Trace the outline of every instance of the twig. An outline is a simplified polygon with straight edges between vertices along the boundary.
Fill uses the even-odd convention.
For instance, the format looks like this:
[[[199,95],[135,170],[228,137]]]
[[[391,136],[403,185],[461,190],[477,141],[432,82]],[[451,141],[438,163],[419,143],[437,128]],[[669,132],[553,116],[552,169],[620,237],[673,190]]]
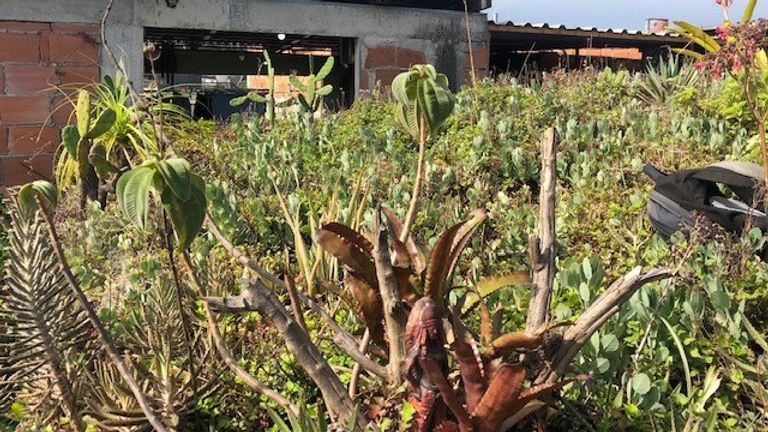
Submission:
[[[360,364],[356,362],[352,369],[350,381],[348,388],[348,393],[351,398],[355,398],[357,394],[357,388],[360,375],[363,368]],[[367,349],[371,339],[370,331],[366,328],[362,339],[358,348],[360,352],[364,354]]]

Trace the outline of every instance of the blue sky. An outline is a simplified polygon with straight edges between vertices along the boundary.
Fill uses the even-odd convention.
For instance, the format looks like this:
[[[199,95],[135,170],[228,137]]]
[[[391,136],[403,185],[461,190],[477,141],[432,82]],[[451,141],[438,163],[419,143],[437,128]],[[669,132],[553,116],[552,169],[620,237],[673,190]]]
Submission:
[[[716,25],[723,21],[722,9],[712,0],[493,0],[493,8],[488,10],[489,16],[498,11],[499,20],[505,21],[559,24],[570,26],[605,27],[634,29],[641,30],[645,25],[645,19],[650,17],[680,19],[702,25]],[[741,16],[746,0],[735,0],[730,13],[734,20]],[[768,0],[758,0],[755,17],[768,17]]]

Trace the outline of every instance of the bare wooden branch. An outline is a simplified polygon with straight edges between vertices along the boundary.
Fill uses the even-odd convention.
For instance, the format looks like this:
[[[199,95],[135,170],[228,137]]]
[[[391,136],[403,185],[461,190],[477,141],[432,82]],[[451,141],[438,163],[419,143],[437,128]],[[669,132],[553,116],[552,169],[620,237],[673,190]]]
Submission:
[[[527,332],[532,334],[540,331],[549,321],[550,300],[555,271],[555,206],[557,173],[556,168],[556,156],[559,139],[558,132],[553,128],[549,128],[541,138],[541,149],[542,165],[540,177],[540,193],[539,202],[540,206],[538,232],[537,238],[531,241],[531,245],[536,245],[532,250],[532,261],[533,276],[532,291],[527,320]]]
[[[558,350],[552,359],[550,367],[542,372],[537,379],[537,383],[546,382],[553,382],[566,373],[569,365],[581,348],[598,329],[611,317],[618,312],[625,302],[629,300],[635,292],[645,284],[669,278],[673,273],[667,268],[654,268],[642,274],[640,267],[636,267],[628,273],[615,281],[577,320],[574,324],[566,330],[563,340]]]
[[[300,410],[286,398],[274,390],[266,386],[242,367],[240,365],[236,357],[232,354],[219,330],[215,312],[213,308],[206,302],[203,303],[209,333],[219,354],[233,373],[244,381],[251,388],[261,393],[286,409],[297,415]],[[187,252],[182,252],[182,261],[198,297],[205,299],[206,290],[194,269],[194,268]]]
[[[334,333],[333,342],[348,355],[354,360],[360,364],[364,369],[378,377],[386,379],[387,375],[386,368],[370,358],[358,349],[360,342],[353,336],[338,325],[332,317],[315,302],[299,292],[299,299],[322,318]],[[242,296],[228,296],[226,297],[205,297],[204,300],[214,311],[219,312],[239,313],[258,310]]]
[[[273,291],[256,278],[250,278],[243,290],[243,296],[245,301],[259,311],[262,316],[270,321],[282,336],[288,349],[293,355],[298,363],[315,383],[322,394],[325,403],[332,418],[339,419],[346,423],[354,419],[361,428],[365,427],[364,417],[348,395],[345,387],[339,378],[329,365],[316,345],[312,343],[307,333],[303,331],[279,300]]]
[[[378,206],[374,214],[374,222],[373,255],[381,298],[383,303],[386,334],[389,348],[388,379],[391,386],[396,387],[402,384],[402,375],[401,371],[405,357],[405,323],[406,319],[399,293],[398,282],[392,264],[389,248],[388,230],[381,222],[381,210]]]

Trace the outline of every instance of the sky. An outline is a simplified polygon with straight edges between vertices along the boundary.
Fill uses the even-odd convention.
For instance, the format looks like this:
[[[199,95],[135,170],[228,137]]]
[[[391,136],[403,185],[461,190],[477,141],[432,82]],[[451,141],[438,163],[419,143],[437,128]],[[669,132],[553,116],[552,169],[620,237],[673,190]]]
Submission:
[[[681,19],[694,24],[710,26],[720,24],[723,20],[722,8],[712,0],[492,0],[493,7],[486,11],[491,18],[496,11],[500,21],[512,21],[516,23],[543,23],[602,28],[621,28],[639,30],[645,29],[645,18],[667,18],[671,20]],[[734,0],[730,13],[732,20],[739,20],[747,0]],[[759,1],[754,17],[768,17],[768,0]]]

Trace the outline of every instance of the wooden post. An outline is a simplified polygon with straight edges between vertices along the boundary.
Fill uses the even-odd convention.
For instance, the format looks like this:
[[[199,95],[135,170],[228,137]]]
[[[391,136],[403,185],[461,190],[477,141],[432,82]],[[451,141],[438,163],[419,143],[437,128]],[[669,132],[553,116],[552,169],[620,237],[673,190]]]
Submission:
[[[526,331],[530,334],[539,332],[549,321],[549,312],[550,300],[555,271],[555,224],[556,186],[557,178],[556,155],[559,142],[559,136],[555,128],[550,128],[543,135],[541,139],[541,148],[542,166],[540,176],[540,195],[539,200],[540,208],[539,215],[538,234],[529,239],[532,273],[532,291],[528,314]]]

